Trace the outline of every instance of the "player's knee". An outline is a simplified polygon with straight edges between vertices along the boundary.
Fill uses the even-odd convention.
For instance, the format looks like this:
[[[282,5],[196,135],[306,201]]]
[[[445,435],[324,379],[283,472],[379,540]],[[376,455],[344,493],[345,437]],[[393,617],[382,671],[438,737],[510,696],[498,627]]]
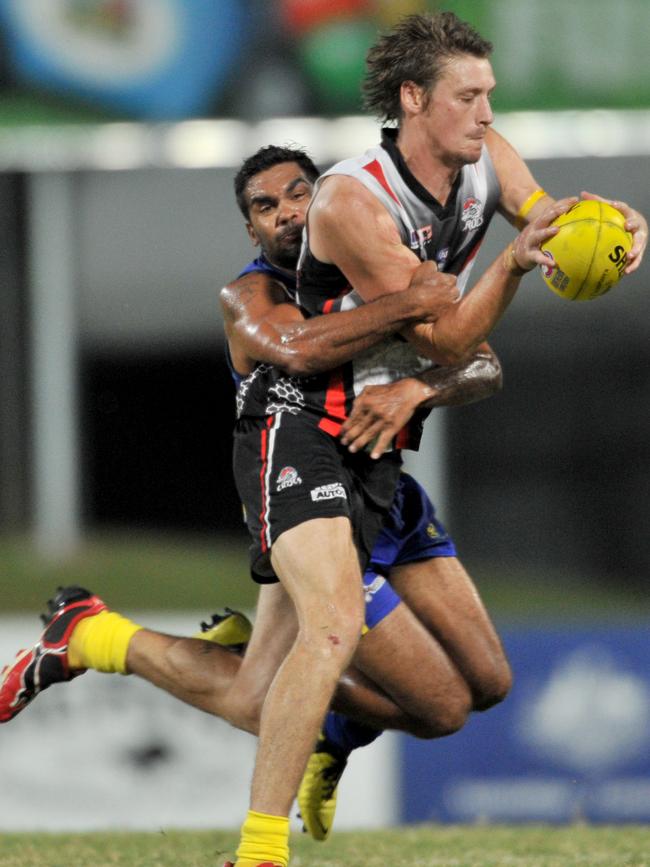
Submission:
[[[484,711],[502,702],[508,695],[512,687],[513,680],[512,671],[505,657],[501,664],[494,667],[492,671],[484,677],[473,691],[473,710],[478,711]]]
[[[363,622],[362,618],[355,618],[345,617],[345,618],[333,620],[327,627],[323,629],[316,646],[321,656],[328,658],[330,657],[338,659],[343,667],[347,666],[353,655],[360,639]]]
[[[468,689],[459,686],[457,690],[451,690],[447,692],[443,701],[437,701],[429,706],[415,718],[412,732],[417,738],[428,739],[448,736],[460,730],[465,724],[472,708],[471,696]]]
[[[325,661],[330,661],[342,670],[347,665],[358,645],[363,625],[363,607],[353,605],[347,608],[339,605],[331,604],[326,607],[324,616],[322,611],[302,623],[299,632],[299,637],[311,653]]]
[[[263,705],[263,701],[255,701],[254,699],[249,703],[238,708],[234,719],[230,721],[234,726],[244,731],[257,735],[259,732],[260,722]]]
[[[228,694],[228,699],[225,710],[220,713],[229,723],[235,727],[253,734],[258,735],[263,705],[266,695],[266,691],[256,690],[239,689],[233,690]]]
[[[471,700],[468,694],[460,690],[457,694],[450,696],[448,700],[432,722],[435,723],[435,727],[438,733],[436,736],[447,736],[453,734],[461,729],[465,725],[471,709]]]

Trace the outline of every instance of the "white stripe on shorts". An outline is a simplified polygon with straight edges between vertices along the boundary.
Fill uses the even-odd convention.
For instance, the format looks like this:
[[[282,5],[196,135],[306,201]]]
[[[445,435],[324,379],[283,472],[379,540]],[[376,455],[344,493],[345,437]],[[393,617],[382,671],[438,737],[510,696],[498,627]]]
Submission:
[[[269,439],[267,449],[267,467],[265,475],[264,496],[264,532],[265,540],[268,550],[270,551],[272,542],[271,537],[270,514],[270,507],[272,467],[276,431],[280,429],[282,413],[277,413],[271,426],[268,430]]]

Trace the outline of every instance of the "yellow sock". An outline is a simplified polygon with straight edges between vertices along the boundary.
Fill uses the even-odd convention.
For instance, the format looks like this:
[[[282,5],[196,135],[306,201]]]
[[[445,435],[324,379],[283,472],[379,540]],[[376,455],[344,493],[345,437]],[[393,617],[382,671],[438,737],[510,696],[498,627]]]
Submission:
[[[250,810],[241,829],[240,844],[236,854],[237,858],[236,867],[249,867],[267,862],[287,867],[289,859],[288,841],[289,837],[289,817],[268,815]]]
[[[133,635],[142,628],[126,618],[114,612],[103,611],[98,614],[82,619],[73,630],[68,646],[68,661],[71,669],[93,669],[101,672],[126,674],[126,658],[128,646]]]

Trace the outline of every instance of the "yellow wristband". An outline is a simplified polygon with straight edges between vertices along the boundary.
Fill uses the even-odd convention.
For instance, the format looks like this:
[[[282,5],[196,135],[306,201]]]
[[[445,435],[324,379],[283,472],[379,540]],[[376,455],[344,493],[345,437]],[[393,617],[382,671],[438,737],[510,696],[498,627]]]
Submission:
[[[524,202],[517,213],[516,218],[518,221],[524,219],[539,200],[548,195],[543,189],[539,188],[532,193]]]

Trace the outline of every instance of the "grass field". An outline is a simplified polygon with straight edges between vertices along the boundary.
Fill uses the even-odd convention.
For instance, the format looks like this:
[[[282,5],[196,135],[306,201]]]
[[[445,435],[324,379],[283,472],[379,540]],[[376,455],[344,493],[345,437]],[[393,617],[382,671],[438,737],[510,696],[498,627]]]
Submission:
[[[252,607],[256,598],[256,588],[248,576],[246,541],[222,538],[215,541],[202,536],[177,538],[167,536],[124,532],[120,534],[95,535],[88,537],[74,555],[62,561],[44,560],[24,537],[0,537],[0,609],[2,613],[40,611],[56,586],[63,584],[79,583],[102,595],[109,605],[120,610],[209,610],[226,604],[248,608]]]
[[[446,867],[604,867],[650,867],[650,828],[634,826],[614,827],[438,827],[422,826],[413,828],[361,833],[343,832],[336,834],[324,845],[297,835],[292,843],[292,867]],[[102,833],[70,835],[22,834],[0,835],[0,865],[6,867],[145,867],[221,867],[237,840],[236,833],[170,831],[157,833]]]
[[[132,532],[89,535],[75,554],[62,562],[43,560],[25,537],[0,537],[0,613],[41,611],[44,603],[58,584],[79,583],[100,594],[110,606],[126,612],[149,610],[209,610],[226,605],[251,609],[256,599],[256,587],[248,576],[246,540],[243,533],[234,537],[183,536],[178,537]],[[468,563],[469,568],[489,609],[498,620],[513,622],[525,621],[561,623],[563,619],[571,621],[636,621],[650,617],[650,596],[641,583],[637,591],[616,581],[600,581],[584,576],[541,574],[528,570],[525,574],[513,567]]]
[[[177,609],[209,610],[225,604],[250,608],[254,602],[256,589],[248,577],[245,545],[239,539],[171,538],[133,535],[90,537],[76,555],[62,563],[41,560],[24,538],[0,539],[0,613],[29,611],[36,614],[58,583],[83,583],[104,596],[111,606],[122,610]],[[573,827],[446,827],[428,826],[368,833],[337,832],[327,844],[317,844],[299,834],[292,843],[292,867],[566,867],[650,867],[650,827]],[[161,831],[157,833],[100,833],[88,834],[0,833],[0,867],[207,867],[220,867],[237,844],[237,832]],[[530,619],[557,623],[562,617],[574,620],[638,620],[650,613],[649,598],[624,596],[601,585],[555,581],[550,577],[526,576],[528,590],[523,600],[518,576],[473,569],[490,610],[505,622]]]

